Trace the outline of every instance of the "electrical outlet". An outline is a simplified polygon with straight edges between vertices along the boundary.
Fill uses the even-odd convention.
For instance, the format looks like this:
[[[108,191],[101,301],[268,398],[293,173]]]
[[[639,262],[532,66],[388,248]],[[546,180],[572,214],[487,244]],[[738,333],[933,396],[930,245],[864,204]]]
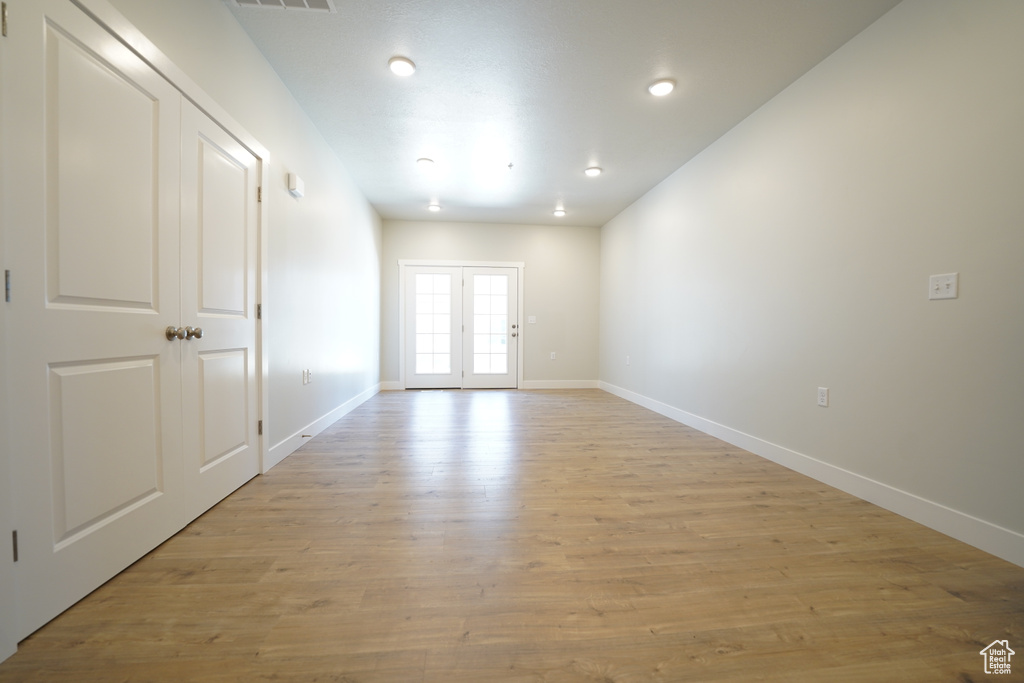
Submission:
[[[312,371],[309,369],[307,369],[306,372],[307,379],[307,383],[311,383],[312,381]]]
[[[556,352],[552,351],[551,353],[550,351],[550,359],[552,360],[556,360]]]
[[[817,391],[817,405],[823,407],[829,407],[829,389],[824,387],[819,387]]]
[[[950,274],[932,275],[929,279],[929,300],[950,299],[954,299],[958,298],[958,273],[948,273]]]
[[[631,363],[631,359],[629,355],[627,355],[625,361],[625,363],[628,367]]]
[[[308,378],[308,370],[304,369],[303,368],[302,375],[302,384],[304,385],[308,384],[309,379]]]

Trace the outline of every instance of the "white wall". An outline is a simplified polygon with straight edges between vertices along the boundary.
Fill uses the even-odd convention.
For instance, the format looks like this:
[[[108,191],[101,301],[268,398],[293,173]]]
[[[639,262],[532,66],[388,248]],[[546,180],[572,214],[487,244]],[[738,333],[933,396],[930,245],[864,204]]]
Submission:
[[[604,386],[845,488],[1024,565],[1024,149],[1024,2],[906,0],[605,226],[602,233],[601,376]],[[928,275],[959,271],[960,299],[927,301]],[[819,409],[814,402],[819,385],[831,389],[831,407]]]
[[[300,446],[302,433],[311,433],[373,393],[379,383],[381,221],[295,100],[220,0],[176,0],[170,3],[147,0],[110,0],[112,4],[190,78],[270,151],[270,177],[264,181],[264,196],[268,206],[268,291],[263,298],[269,356],[269,418],[267,426],[273,462]],[[297,201],[288,194],[285,181],[287,172],[298,173],[305,182],[305,197]],[[313,383],[302,385],[302,370],[313,370]]]
[[[535,324],[523,320],[524,388],[554,388],[596,385],[598,368],[598,309],[600,229],[587,227],[431,222],[385,221],[383,230],[382,313],[382,382],[400,382],[399,361],[398,259],[524,262],[524,314],[537,317]],[[550,360],[551,351],[556,351],[557,360]]]

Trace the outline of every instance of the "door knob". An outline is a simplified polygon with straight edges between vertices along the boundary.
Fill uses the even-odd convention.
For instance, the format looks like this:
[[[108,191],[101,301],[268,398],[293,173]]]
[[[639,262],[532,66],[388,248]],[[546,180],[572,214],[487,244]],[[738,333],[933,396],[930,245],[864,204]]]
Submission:
[[[517,333],[514,332],[510,335],[513,337],[517,337]]]
[[[165,330],[165,335],[168,340],[180,339],[185,339],[187,335],[186,329],[182,328],[177,328],[173,326],[168,326]]]
[[[187,326],[185,329],[187,339],[201,339],[203,336],[203,331],[201,327],[195,327]]]

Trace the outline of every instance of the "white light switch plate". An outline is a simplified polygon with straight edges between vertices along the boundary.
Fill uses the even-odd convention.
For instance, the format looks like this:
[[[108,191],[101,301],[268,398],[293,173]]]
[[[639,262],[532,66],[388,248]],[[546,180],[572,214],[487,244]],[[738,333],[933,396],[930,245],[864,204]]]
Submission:
[[[932,275],[929,279],[929,300],[950,299],[956,299],[958,296],[958,273],[948,273],[950,274]]]

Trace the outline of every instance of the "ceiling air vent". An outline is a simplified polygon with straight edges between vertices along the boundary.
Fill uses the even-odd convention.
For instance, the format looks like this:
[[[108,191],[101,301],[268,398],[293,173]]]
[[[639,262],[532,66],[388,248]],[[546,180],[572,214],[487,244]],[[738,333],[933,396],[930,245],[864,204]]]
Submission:
[[[278,9],[290,9],[308,11],[332,13],[336,13],[336,9],[334,5],[334,0],[229,0],[230,4],[239,7],[244,7]]]

